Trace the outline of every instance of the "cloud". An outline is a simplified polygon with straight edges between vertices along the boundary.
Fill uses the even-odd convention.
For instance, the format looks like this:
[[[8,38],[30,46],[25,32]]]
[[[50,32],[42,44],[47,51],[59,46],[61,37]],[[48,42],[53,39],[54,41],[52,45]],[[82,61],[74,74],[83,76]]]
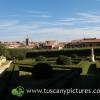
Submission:
[[[52,16],[47,15],[40,15],[36,17],[48,18]]]
[[[0,20],[0,28],[5,27],[7,27],[15,25],[19,23],[19,21],[17,20]]]
[[[28,16],[40,18],[48,18],[53,17],[45,14],[41,14],[33,15],[35,14],[31,15],[28,15]]]
[[[19,40],[24,40],[24,39],[27,33],[33,40],[41,40],[54,39],[68,41],[75,39],[78,39],[83,38],[83,33],[85,33],[85,37],[95,37],[99,38],[100,36],[100,16],[95,13],[88,13],[78,12],[75,17],[73,17],[54,19],[53,18],[49,20],[41,20],[43,21],[32,20],[28,22],[24,22],[23,24],[22,20],[6,20],[0,21],[0,37],[1,41],[3,39],[16,40],[21,39]],[[41,17],[48,17],[48,15],[44,16]],[[8,36],[6,35],[9,34]],[[78,25],[80,26],[77,26]]]
[[[21,17],[22,16],[27,17],[31,17],[44,18],[49,18],[53,16],[50,16],[47,12],[37,11],[26,11],[24,12],[23,10],[23,12],[19,14],[13,14],[8,16],[17,17]]]
[[[76,13],[76,16],[74,17],[67,18],[59,19],[58,22],[63,23],[68,23],[70,25],[85,25],[92,24],[90,25],[96,24],[100,24],[100,15],[96,15],[93,11],[93,13],[87,13],[80,12]]]
[[[13,24],[9,24],[11,21],[7,22],[7,28],[6,26],[5,28],[6,22],[4,26],[3,24],[1,29],[0,27],[1,38],[5,39],[4,38],[7,40],[8,39],[17,40],[21,39],[19,40],[24,40],[24,39],[26,35],[26,34],[30,34],[28,35],[34,40],[41,40],[54,39],[66,41],[70,41],[70,40],[83,38],[83,33],[85,33],[85,37],[98,37],[99,39],[100,35],[100,26],[92,28],[85,27],[77,28],[79,27],[75,28],[76,27],[72,28],[68,29],[69,28],[59,27],[44,27],[46,26],[42,24],[40,25],[38,21],[38,23],[22,24],[21,25],[20,21],[16,22],[15,20],[16,23],[13,23],[14,21],[12,21],[12,23]],[[5,37],[6,35],[7,37]],[[7,35],[8,33],[8,36]]]
[[[77,13],[77,16],[78,14],[81,18],[82,17],[84,23],[100,23],[100,15],[91,14],[87,13]]]
[[[44,14],[13,14],[8,16],[17,17],[22,17],[20,16],[29,17],[42,18],[48,18],[52,17],[52,16]]]
[[[30,14],[48,14],[48,12],[44,11],[35,11],[29,10],[31,11],[24,11]]]

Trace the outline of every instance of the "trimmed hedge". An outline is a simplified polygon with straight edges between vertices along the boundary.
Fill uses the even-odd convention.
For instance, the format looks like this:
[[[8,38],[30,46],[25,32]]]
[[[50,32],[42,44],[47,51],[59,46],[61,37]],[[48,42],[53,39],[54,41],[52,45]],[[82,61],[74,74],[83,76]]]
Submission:
[[[42,56],[38,56],[37,58],[36,56],[36,61],[46,61],[47,60],[46,57]]]
[[[81,49],[83,48],[77,49],[73,48],[75,49],[60,50],[36,50],[38,51],[27,52],[26,57],[29,58],[34,58],[38,56],[42,56],[40,55],[47,57],[57,57],[61,55],[69,56],[73,57],[74,55],[74,58],[79,57],[83,57],[92,55],[91,54],[91,48],[89,48],[85,49],[87,48],[83,49],[85,48]],[[98,55],[99,57],[100,53],[100,48],[94,48],[94,52],[95,56]]]
[[[71,57],[69,57],[61,55],[57,58],[56,63],[59,65],[71,65],[72,64],[72,60]]]
[[[6,58],[11,58],[15,57],[17,59],[24,59],[26,57],[26,53],[29,52],[33,51],[31,50],[33,49],[23,48],[15,48],[11,49],[9,48],[7,49],[9,53],[9,56]]]
[[[57,57],[61,55],[70,56],[74,57],[73,56],[73,54],[75,54],[80,57],[81,56],[89,56],[91,53],[91,49],[85,49],[87,50],[82,49],[84,50],[78,50],[80,49],[76,50],[78,49],[74,50],[62,50],[58,51],[60,50],[56,50],[52,51],[53,50],[49,51],[51,50],[45,51],[47,50],[43,51],[39,50],[41,51],[29,52],[27,52],[26,57],[29,58],[34,58],[38,56],[42,56],[40,55],[47,57]],[[99,51],[99,53],[100,53],[100,52]]]

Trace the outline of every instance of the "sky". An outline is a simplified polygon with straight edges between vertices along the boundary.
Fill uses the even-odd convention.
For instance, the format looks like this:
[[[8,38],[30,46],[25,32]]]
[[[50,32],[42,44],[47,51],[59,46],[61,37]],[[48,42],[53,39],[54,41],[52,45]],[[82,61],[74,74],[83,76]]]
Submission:
[[[0,41],[23,41],[27,36],[33,41],[41,41],[50,40],[69,41],[84,38],[100,38],[100,0],[0,0]]]

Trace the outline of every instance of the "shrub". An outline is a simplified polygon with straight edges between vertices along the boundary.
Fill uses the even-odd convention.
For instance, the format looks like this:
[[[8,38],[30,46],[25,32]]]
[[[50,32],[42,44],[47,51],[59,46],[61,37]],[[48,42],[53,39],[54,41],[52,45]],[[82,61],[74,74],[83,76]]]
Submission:
[[[21,55],[16,58],[19,60],[24,60],[26,58],[22,55]]]
[[[47,60],[46,57],[42,56],[38,56],[36,59],[36,61],[46,61]]]
[[[10,56],[9,55],[9,52],[5,46],[5,45],[0,43],[0,56],[2,56],[2,55],[6,57]]]
[[[72,54],[72,57],[77,59],[78,58],[79,58],[77,54]]]
[[[56,63],[59,65],[68,65],[72,64],[72,60],[71,57],[69,57],[61,55],[57,58]]]
[[[48,65],[50,64],[44,63],[39,63],[35,65],[34,64],[32,75],[35,79],[41,79],[50,77],[52,73],[52,66]]]

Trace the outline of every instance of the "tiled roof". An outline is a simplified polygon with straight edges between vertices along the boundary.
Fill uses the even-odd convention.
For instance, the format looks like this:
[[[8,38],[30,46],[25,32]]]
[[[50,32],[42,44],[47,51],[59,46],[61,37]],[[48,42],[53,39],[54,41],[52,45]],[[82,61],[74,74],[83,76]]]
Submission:
[[[97,38],[94,39],[90,38],[92,39],[83,39],[79,41],[82,42],[90,42],[88,43],[93,42],[93,43],[96,42],[100,42],[100,39],[95,39]]]
[[[92,38],[86,38],[84,39],[78,40],[74,40],[70,43],[95,43],[100,42],[100,39]]]

